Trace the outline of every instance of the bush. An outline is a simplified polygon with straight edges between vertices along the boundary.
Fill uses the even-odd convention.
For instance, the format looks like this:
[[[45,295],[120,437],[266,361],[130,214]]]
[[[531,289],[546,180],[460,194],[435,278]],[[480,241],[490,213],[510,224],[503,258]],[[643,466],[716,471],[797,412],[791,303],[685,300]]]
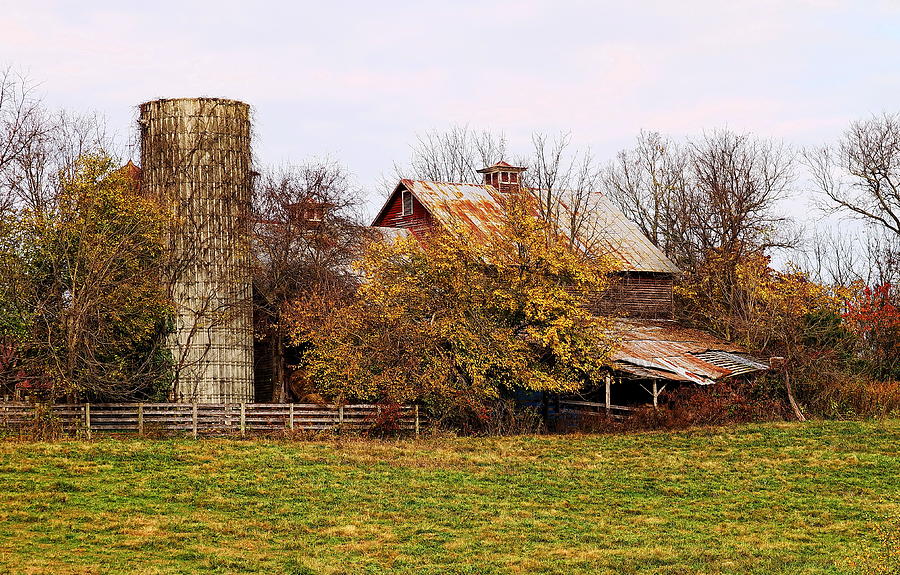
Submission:
[[[900,413],[900,380],[888,380],[880,381],[865,373],[853,373],[846,370],[825,368],[805,374],[800,389],[802,401],[811,414],[821,417],[843,419],[865,417],[888,417]]]
[[[788,418],[790,412],[784,400],[775,393],[767,380],[761,379],[747,382],[740,381],[724,382],[705,387],[685,385],[662,394],[660,406],[655,409],[651,406],[640,407],[629,416],[608,415],[604,412],[580,414],[577,418],[563,422],[559,431],[616,432],[661,429],[682,429],[694,426],[724,425],[762,421],[779,421]]]
[[[513,398],[503,398],[487,402],[473,400],[470,396],[461,394],[452,401],[443,400],[437,405],[428,406],[432,428],[441,431],[451,431],[461,435],[502,436],[536,434],[546,430],[543,419],[536,407],[519,405]]]

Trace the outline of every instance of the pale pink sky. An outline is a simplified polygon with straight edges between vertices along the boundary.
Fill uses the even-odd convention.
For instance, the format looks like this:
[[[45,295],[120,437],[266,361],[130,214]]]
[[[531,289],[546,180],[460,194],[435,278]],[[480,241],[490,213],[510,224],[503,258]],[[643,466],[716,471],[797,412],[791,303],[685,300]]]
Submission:
[[[603,160],[630,143],[640,129],[659,130],[681,137],[722,125],[803,145],[835,139],[849,120],[884,111],[900,111],[900,3],[817,0],[738,2],[395,1],[347,2],[51,1],[0,0],[0,66],[10,65],[37,81],[49,105],[82,111],[95,110],[107,116],[111,128],[127,139],[138,103],[155,98],[205,95],[242,99],[255,107],[258,159],[271,164],[328,154],[348,165],[364,188],[375,191],[380,175],[391,173],[394,162],[405,162],[416,133],[457,124],[506,132],[513,150],[526,148],[531,131],[572,130],[576,144],[590,147]]]

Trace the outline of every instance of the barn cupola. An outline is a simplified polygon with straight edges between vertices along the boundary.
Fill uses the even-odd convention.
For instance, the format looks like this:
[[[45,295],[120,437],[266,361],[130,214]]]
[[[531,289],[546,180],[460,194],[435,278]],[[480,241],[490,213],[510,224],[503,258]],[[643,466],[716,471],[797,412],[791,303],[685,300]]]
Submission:
[[[521,184],[522,174],[527,168],[513,166],[505,162],[501,161],[493,165],[477,171],[484,175],[484,184],[492,186],[500,192],[518,192],[521,188]]]

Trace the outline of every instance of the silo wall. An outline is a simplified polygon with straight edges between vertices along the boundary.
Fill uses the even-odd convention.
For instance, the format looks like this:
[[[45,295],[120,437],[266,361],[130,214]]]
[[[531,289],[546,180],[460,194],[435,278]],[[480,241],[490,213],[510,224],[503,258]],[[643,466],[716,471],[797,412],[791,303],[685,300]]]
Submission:
[[[175,328],[169,344],[175,366],[175,379],[171,398],[177,401],[211,403],[253,401],[253,347],[251,287],[248,234],[251,182],[251,131],[248,105],[237,101],[212,98],[159,99],[140,105],[142,190],[171,208],[173,224],[169,236],[169,277],[164,277],[176,306]]]

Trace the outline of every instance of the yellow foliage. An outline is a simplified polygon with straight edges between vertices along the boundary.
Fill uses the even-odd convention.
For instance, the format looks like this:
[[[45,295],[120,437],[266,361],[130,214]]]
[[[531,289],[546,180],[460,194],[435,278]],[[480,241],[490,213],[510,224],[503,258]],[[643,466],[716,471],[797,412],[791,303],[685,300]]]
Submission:
[[[49,395],[72,394],[107,398],[128,397],[137,390],[145,391],[165,377],[165,360],[159,344],[173,309],[159,275],[168,223],[167,214],[155,202],[141,197],[126,174],[116,170],[117,164],[105,155],[86,155],[79,158],[71,175],[62,177],[59,190],[43,205],[21,210],[17,217],[15,234],[20,243],[15,255],[20,292],[14,296],[14,312],[20,325],[17,344],[29,361],[29,369],[46,381]]]
[[[846,294],[841,288],[831,288],[812,281],[800,270],[790,266],[784,272],[771,269],[769,258],[759,253],[741,257],[716,251],[709,254],[702,271],[690,276],[676,288],[676,293],[684,302],[684,309],[695,322],[712,328],[729,339],[741,341],[755,349],[761,350],[774,343],[787,347],[803,336],[808,317],[813,314],[831,314],[838,317]]]
[[[502,232],[486,237],[474,238],[462,228],[421,238],[408,237],[391,242],[372,242],[357,268],[364,280],[354,300],[327,310],[323,302],[295,304],[291,318],[295,343],[308,346],[304,365],[321,392],[338,400],[395,401],[455,397],[473,401],[497,396],[501,389],[572,391],[598,376],[606,361],[611,343],[604,320],[589,313],[585,307],[588,296],[604,289],[611,266],[604,260],[593,260],[574,252],[545,223],[514,202],[510,202]]]

